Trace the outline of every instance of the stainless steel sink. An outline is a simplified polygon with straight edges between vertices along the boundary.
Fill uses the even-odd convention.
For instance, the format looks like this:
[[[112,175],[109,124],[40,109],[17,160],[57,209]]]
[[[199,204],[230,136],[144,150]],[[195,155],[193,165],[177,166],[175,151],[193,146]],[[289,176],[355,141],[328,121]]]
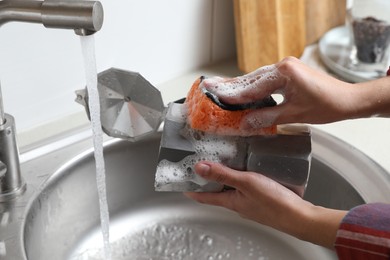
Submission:
[[[335,254],[329,250],[296,239],[253,222],[242,219],[236,214],[220,208],[198,204],[186,198],[180,193],[163,193],[154,191],[154,176],[158,153],[160,133],[146,139],[133,143],[117,140],[108,140],[105,145],[105,154],[108,200],[111,220],[110,233],[113,259],[336,259]],[[100,230],[100,225],[94,161],[91,149],[76,156],[81,151],[91,146],[91,140],[82,140],[45,154],[33,157],[21,165],[28,187],[26,195],[8,204],[0,204],[0,259],[25,259],[34,260],[57,259],[102,259],[102,236]],[[316,204],[339,209],[347,209],[366,202],[383,201],[390,201],[390,175],[365,155],[337,139],[313,128],[313,158],[310,178],[305,198]]]

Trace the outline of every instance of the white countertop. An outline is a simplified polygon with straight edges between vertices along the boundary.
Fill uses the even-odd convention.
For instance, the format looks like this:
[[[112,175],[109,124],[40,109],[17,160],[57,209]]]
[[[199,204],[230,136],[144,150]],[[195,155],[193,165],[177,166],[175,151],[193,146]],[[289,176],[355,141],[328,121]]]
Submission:
[[[390,119],[380,118],[371,118],[369,119],[350,120],[324,125],[312,125],[315,127],[337,137],[355,147],[365,153],[390,173]],[[227,62],[212,66],[196,70],[157,86],[160,90],[165,104],[178,99],[185,97],[193,82],[201,75],[210,76],[227,76],[232,77],[242,74],[238,69],[234,62]],[[63,132],[82,127],[88,127],[88,121],[84,111],[47,124],[39,126],[19,134],[18,137],[21,149],[25,148],[46,138],[54,136]],[[319,60],[313,58],[313,52],[315,55],[316,47],[309,48],[301,58],[310,65],[319,69],[324,69]]]

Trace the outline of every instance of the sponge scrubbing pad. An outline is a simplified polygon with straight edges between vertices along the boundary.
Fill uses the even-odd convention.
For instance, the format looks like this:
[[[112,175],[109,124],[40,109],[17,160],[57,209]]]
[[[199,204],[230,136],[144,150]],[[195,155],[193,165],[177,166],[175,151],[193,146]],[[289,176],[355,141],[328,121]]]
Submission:
[[[188,94],[185,102],[188,110],[187,117],[187,121],[190,127],[193,129],[209,133],[213,133],[218,135],[241,136],[266,135],[276,134],[276,126],[266,127],[267,128],[243,129],[240,127],[242,119],[244,116],[251,112],[252,109],[248,109],[232,111],[223,109],[210,99],[204,92],[201,87],[202,78],[198,78],[193,84]]]

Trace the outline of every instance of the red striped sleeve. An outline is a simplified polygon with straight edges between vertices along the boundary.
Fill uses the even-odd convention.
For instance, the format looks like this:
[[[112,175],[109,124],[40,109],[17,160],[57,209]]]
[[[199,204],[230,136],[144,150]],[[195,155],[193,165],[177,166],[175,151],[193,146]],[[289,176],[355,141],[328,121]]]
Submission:
[[[374,203],[372,204],[366,204],[353,208],[343,219],[336,236],[335,247],[339,259],[346,260],[353,259],[359,260],[390,259],[390,205],[379,203]]]
[[[355,232],[358,234],[370,234],[373,232],[375,232],[377,236],[390,239],[390,232],[374,228],[365,227],[365,226],[347,223],[341,223],[339,229],[344,230],[348,230],[354,232]]]

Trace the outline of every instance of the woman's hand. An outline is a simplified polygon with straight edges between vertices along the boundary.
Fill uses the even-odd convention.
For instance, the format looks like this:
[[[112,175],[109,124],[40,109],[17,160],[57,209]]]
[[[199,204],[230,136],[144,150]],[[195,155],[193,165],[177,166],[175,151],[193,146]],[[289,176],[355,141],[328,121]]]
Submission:
[[[231,104],[243,104],[260,100],[272,94],[279,94],[283,95],[283,101],[276,106],[254,110],[243,119],[241,127],[245,129],[250,128],[259,128],[273,125],[289,123],[311,123],[315,124],[326,123],[347,119],[374,116],[382,113],[375,110],[385,109],[389,113],[390,95],[390,78],[375,82],[356,84],[346,83],[307,66],[296,58],[288,57],[276,64],[259,68],[258,70],[243,76],[229,79],[219,78],[213,78],[205,79],[202,83],[205,88],[218,96],[221,101]],[[378,108],[380,101],[382,102],[382,108]],[[378,86],[387,84],[387,88]]]
[[[224,207],[237,212],[243,217],[271,227],[294,236],[300,239],[312,242],[327,247],[332,248],[336,236],[336,232],[341,221],[346,212],[322,208],[314,205],[304,200],[290,190],[270,179],[260,174],[251,172],[243,172],[230,169],[220,164],[208,162],[200,162],[195,167],[195,171],[204,178],[211,181],[216,181],[225,185],[235,188],[234,190],[229,190],[217,193],[185,193],[185,195],[201,203]]]

